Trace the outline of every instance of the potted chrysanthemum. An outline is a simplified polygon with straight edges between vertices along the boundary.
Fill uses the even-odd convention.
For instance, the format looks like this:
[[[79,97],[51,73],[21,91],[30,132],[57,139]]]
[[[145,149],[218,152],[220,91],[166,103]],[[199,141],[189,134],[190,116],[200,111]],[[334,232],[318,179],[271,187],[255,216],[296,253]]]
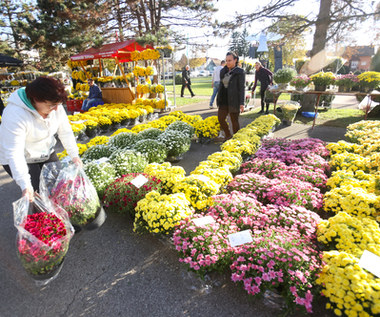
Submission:
[[[120,213],[128,214],[133,218],[135,214],[135,208],[139,200],[143,199],[147,193],[154,190],[160,192],[161,190],[161,181],[156,177],[141,173],[130,173],[118,178],[107,187],[104,194],[103,201],[105,205],[109,210]]]
[[[181,193],[167,195],[165,194],[161,195],[158,191],[152,191],[146,195],[143,199],[138,202],[136,208],[136,215],[134,225],[134,231],[141,233],[146,232],[168,234],[172,233],[175,227],[183,220],[191,216],[194,211],[190,203],[186,198],[185,194]]]
[[[175,130],[167,130],[158,137],[158,141],[162,142],[166,146],[167,150],[167,161],[177,162],[182,159],[184,153],[186,153],[190,148],[191,143],[191,139],[185,134],[179,131]]]
[[[330,85],[334,83],[335,77],[333,73],[331,72],[320,72],[311,76],[310,77],[314,85],[316,91],[325,91],[328,85]]]
[[[56,277],[62,267],[63,261],[68,249],[70,241],[75,231],[70,223],[67,213],[63,209],[47,200],[43,200],[39,196],[35,196],[34,200],[31,204],[25,196],[13,203],[14,215],[14,224],[18,231],[16,242],[18,256],[27,273],[33,277],[39,285],[45,285]]]
[[[141,140],[137,142],[134,146],[134,150],[144,154],[147,156],[149,164],[155,162],[160,163],[164,162],[167,156],[167,149],[165,145],[161,142],[157,141],[158,140],[144,139],[146,140]]]

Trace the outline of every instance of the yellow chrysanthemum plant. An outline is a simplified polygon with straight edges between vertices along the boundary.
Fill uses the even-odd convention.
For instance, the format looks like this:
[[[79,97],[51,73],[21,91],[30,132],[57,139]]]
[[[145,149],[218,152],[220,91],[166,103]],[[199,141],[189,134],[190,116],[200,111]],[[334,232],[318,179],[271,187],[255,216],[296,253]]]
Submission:
[[[221,186],[222,190],[228,183],[232,181],[233,177],[233,176],[229,169],[229,166],[221,167],[217,167],[213,168],[209,166],[205,165],[198,165],[195,170],[190,173],[192,175],[204,175],[208,177],[212,180],[217,184]]]
[[[333,310],[334,314],[338,316],[347,316],[351,317],[358,316],[368,317],[380,315],[380,279],[361,267],[358,258],[351,254],[334,250],[335,251],[324,252],[323,261],[325,264],[316,283],[322,287],[322,294],[330,300],[327,304],[325,308]]]
[[[164,194],[162,195],[155,191],[151,191],[143,199],[138,202],[135,211],[136,211],[134,225],[134,231],[140,233],[148,232],[157,234],[159,233],[168,235],[173,232],[174,228],[179,225],[180,221],[190,217],[193,214],[194,210],[191,206],[190,202],[186,198],[185,194],[181,193],[169,194],[171,195]]]
[[[318,229],[317,234],[319,242],[325,245],[325,249],[330,250],[336,250],[348,253],[360,258],[365,250],[367,250],[379,256],[380,256],[380,231],[379,224],[373,219],[369,217],[362,217],[351,215],[346,212],[339,212],[338,214],[326,220],[322,220],[318,225]]]
[[[218,193],[220,189],[220,185],[219,185],[208,177],[204,175],[193,174],[193,175],[188,176],[176,183],[173,189],[173,193],[183,193],[187,199],[196,210],[200,211],[208,207],[209,207],[209,203],[208,198]]]
[[[350,142],[362,144],[364,142],[369,139],[376,139],[373,135],[378,135],[380,128],[380,121],[370,120],[363,120],[349,125],[347,128],[345,136],[347,140],[351,141]]]
[[[82,155],[88,148],[89,147],[85,144],[77,143],[77,146],[79,151],[79,155]],[[68,155],[66,150],[61,151],[63,152],[57,153],[58,158],[61,160],[66,157],[68,156],[66,155]]]
[[[176,183],[180,181],[185,178],[186,173],[182,166],[172,166],[170,162],[165,162],[160,164],[158,163],[152,163],[147,165],[144,170],[144,173],[157,178],[161,180],[162,188],[162,192],[165,194],[169,194],[173,193],[173,189]]]
[[[217,166],[222,167],[228,167],[231,172],[232,173],[236,173],[239,169],[243,161],[241,155],[236,152],[222,151],[220,152],[216,152],[212,154],[207,157],[207,161],[211,161],[212,163],[211,164],[215,163]]]
[[[146,50],[139,52],[141,51],[132,51],[131,54],[130,58],[132,61],[149,60],[155,60],[160,58],[160,53],[158,50],[154,49],[146,49]]]
[[[372,90],[379,89],[380,87],[380,72],[372,71],[368,71],[362,73],[358,75],[359,83],[360,87],[362,91],[368,92]]]
[[[355,187],[351,185],[343,185],[342,187],[338,187],[331,190],[325,193],[324,198],[324,210],[328,212],[332,212],[337,213],[343,211],[351,215],[355,215],[361,217],[368,217],[370,216],[380,221],[380,196],[373,193],[369,193],[367,190],[360,187]]]
[[[209,140],[218,136],[220,131],[220,125],[217,116],[210,116],[203,120],[196,122],[194,126],[195,128],[195,133],[198,138],[199,138],[200,142],[204,142],[207,140]]]
[[[324,252],[323,260],[325,265],[317,282],[323,289],[322,293],[330,300],[326,307],[333,310],[336,316],[380,316],[380,278],[375,276],[358,264],[364,252],[370,252],[380,257],[380,199],[379,192],[380,188],[379,173],[380,156],[378,143],[380,122],[376,121],[361,121],[348,126],[346,136],[347,140],[352,143],[341,141],[327,145],[332,154],[330,163],[334,170],[326,185],[331,190],[324,194],[324,210],[336,213],[336,215],[319,223],[317,233],[318,241],[324,245],[327,250],[336,250]]]

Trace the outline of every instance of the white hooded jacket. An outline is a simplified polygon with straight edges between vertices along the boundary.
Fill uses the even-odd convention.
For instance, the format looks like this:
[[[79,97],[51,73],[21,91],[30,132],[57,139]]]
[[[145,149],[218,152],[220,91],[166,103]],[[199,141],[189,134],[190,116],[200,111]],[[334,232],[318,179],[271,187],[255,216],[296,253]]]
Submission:
[[[0,127],[0,164],[10,166],[13,178],[22,190],[32,187],[30,177],[28,170],[27,163],[37,163],[46,161],[53,152],[56,143],[55,134],[57,134],[68,154],[72,158],[79,157],[78,149],[76,143],[72,130],[63,106],[59,105],[56,111],[52,111],[45,120],[35,109],[30,109],[21,99],[16,91],[8,98],[8,103],[4,110]]]

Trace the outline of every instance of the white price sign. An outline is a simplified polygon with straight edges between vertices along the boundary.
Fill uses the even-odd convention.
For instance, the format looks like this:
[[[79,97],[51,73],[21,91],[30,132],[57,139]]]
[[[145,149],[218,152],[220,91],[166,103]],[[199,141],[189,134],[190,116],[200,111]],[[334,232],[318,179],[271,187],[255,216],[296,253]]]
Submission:
[[[146,178],[146,177],[142,175],[138,175],[136,178],[131,181],[131,182],[135,187],[139,188],[144,185],[144,184],[148,182],[148,178]]]
[[[210,180],[211,179],[204,175],[197,175],[197,178],[206,183],[208,183]]]
[[[213,217],[209,216],[206,216],[204,217],[192,219],[193,223],[198,227],[202,226],[203,225],[211,224],[215,223],[215,221]]]
[[[99,164],[104,163],[109,161],[109,159],[105,157],[103,157],[99,159],[94,161],[95,163],[99,165]]]
[[[367,270],[371,273],[380,278],[380,257],[377,255],[367,250],[365,250],[362,255],[359,261],[359,266]]]
[[[69,121],[73,124],[80,124],[85,122],[88,120],[81,120],[77,121]]]
[[[245,244],[245,243],[249,243],[253,241],[250,230],[245,230],[232,234],[228,235],[228,238],[231,245],[233,247]]]

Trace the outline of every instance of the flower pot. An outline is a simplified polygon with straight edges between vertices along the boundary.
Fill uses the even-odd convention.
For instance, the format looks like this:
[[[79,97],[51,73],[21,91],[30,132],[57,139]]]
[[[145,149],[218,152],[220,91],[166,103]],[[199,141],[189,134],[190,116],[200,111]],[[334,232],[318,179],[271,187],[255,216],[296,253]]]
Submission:
[[[133,118],[133,120],[131,117],[129,124],[129,126],[133,126],[137,124],[138,120],[137,118]]]
[[[141,115],[138,117],[138,121],[141,123],[143,123],[145,121],[146,117],[146,115]]]
[[[110,126],[108,124],[106,125],[102,125],[98,127],[100,127],[100,131],[103,133],[105,133],[109,131],[110,130]]]
[[[326,91],[327,85],[315,85],[315,91]]]
[[[49,282],[56,278],[60,272],[63,266],[64,262],[64,258],[63,257],[62,261],[53,268],[48,272],[44,274],[40,274],[36,275],[37,274],[31,274],[31,273],[27,271],[28,275],[33,278],[36,282],[36,284],[41,285],[39,286],[45,285]]]
[[[96,128],[92,129],[88,129],[88,127],[85,131],[85,133],[87,136],[87,137],[91,138],[95,137],[98,133],[98,129]]]
[[[119,123],[112,123],[111,127],[110,125],[110,130],[113,131],[115,131],[121,128],[121,124]]]
[[[282,90],[286,90],[288,85],[288,83],[280,83],[278,84],[277,84],[279,89]]]
[[[103,207],[100,207],[97,212],[95,216],[95,219],[89,223],[85,226],[84,225],[84,229],[89,230],[93,230],[98,228],[102,226],[105,221],[107,217],[107,215]]]
[[[123,120],[119,123],[123,126],[128,126],[130,121],[130,119],[128,118]]]
[[[352,89],[350,87],[344,86],[338,86],[338,92],[348,92]]]
[[[182,155],[174,156],[168,156],[166,159],[166,161],[173,163],[176,163],[183,159],[184,154],[180,154]]]

